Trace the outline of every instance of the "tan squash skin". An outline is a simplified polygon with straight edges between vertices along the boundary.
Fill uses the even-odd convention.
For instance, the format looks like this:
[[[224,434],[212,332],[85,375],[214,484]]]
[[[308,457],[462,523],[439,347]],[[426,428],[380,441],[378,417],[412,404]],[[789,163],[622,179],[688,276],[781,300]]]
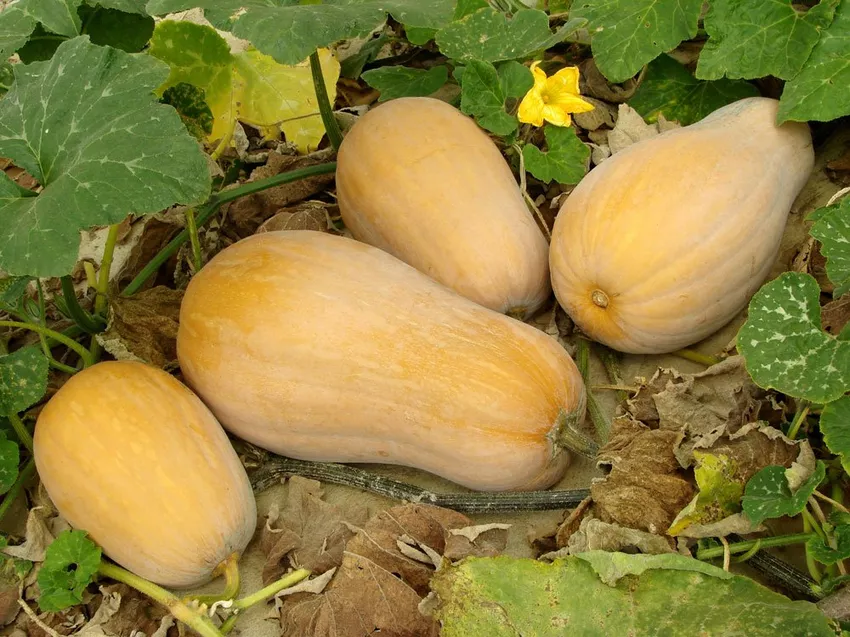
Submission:
[[[241,554],[255,531],[257,520],[256,504],[247,475],[221,426],[198,398],[178,380],[160,369],[134,362],[101,362],[73,376],[50,400],[38,417],[34,438],[35,461],[40,478],[60,513],[76,528],[86,530],[110,558],[137,575],[161,585],[177,588],[197,586],[210,579],[215,568],[234,552]]]
[[[527,325],[470,302],[383,251],[351,239],[310,231],[282,231],[252,236],[223,250],[190,281],[181,309],[177,354],[185,377],[229,431],[264,448],[290,457],[316,461],[389,463],[417,467],[478,490],[514,490],[546,488],[563,476],[569,454],[554,444],[562,421],[584,418],[584,387],[573,360],[553,338]]]
[[[445,102],[429,97],[390,100],[363,115],[347,134],[339,150],[336,178],[338,200],[343,221],[356,239],[381,248],[466,297],[490,309],[525,317],[541,306],[551,293],[548,269],[548,245],[524,201],[513,174],[497,147],[473,120]]]
[[[692,344],[717,331],[743,309],[767,276],[776,257],[791,205],[813,171],[814,154],[808,125],[790,122],[776,128],[777,100],[750,97],[724,107],[698,123],[635,144],[595,167],[568,197],[556,219],[550,253],[553,288],[560,303],[581,329],[594,339],[620,351],[632,353],[667,353]]]

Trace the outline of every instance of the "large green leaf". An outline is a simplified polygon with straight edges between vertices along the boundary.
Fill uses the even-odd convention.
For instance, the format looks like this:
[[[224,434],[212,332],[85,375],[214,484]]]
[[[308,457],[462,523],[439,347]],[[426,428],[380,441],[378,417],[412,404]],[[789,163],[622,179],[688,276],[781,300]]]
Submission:
[[[761,2],[751,2],[747,0],[712,0],[709,11],[704,20],[705,28],[710,37],[700,55],[695,75],[702,79],[736,78],[753,79],[771,75],[784,79],[793,78],[805,64],[823,29],[831,24],[839,0],[823,0],[805,12],[792,7],[792,0],[772,0]]]
[[[773,388],[792,396],[822,403],[837,399],[850,389],[850,342],[839,340],[821,329],[820,289],[814,278],[805,274],[788,272],[763,286],[750,302],[747,321],[738,333],[737,347],[745,359],[747,370],[758,385],[765,388]]]
[[[662,53],[674,49],[679,43],[696,35],[702,0],[576,0],[572,5],[570,16],[574,18],[587,18],[592,36],[592,51],[596,65],[605,77],[612,82],[622,82],[632,77],[646,64]]]
[[[10,354],[0,356],[0,415],[11,415],[23,411],[41,399],[46,392],[48,375],[48,361],[41,349],[35,346],[30,346],[20,349]]]
[[[385,101],[402,97],[408,97],[427,96],[432,94],[443,86],[448,79],[448,68],[444,65],[439,65],[427,70],[397,66],[384,67],[367,71],[360,76],[368,85],[380,91],[379,101]]]
[[[675,120],[684,126],[700,120],[712,112],[727,104],[747,97],[759,95],[759,90],[753,85],[746,81],[722,79],[715,81],[702,81],[697,79],[682,65],[668,55],[661,55],[649,64],[645,75],[638,89],[629,101],[629,105],[642,115],[649,122],[655,122],[661,113],[668,121]]]
[[[128,214],[154,213],[176,203],[196,203],[205,199],[210,193],[209,169],[201,148],[185,129],[173,108],[156,103],[152,91],[169,76],[166,65],[148,56],[131,55],[111,48],[92,45],[85,36],[64,42],[50,61],[15,66],[16,84],[0,102],[0,156],[7,157],[32,174],[44,188],[37,197],[9,196],[0,199],[0,215],[4,220],[0,238],[0,266],[11,274],[59,276],[70,272],[77,259],[80,229],[119,222]]]
[[[850,197],[845,196],[838,204],[815,211],[816,219],[809,233],[822,244],[822,253],[827,258],[826,273],[835,286],[833,295],[836,299],[850,290]]]
[[[518,557],[469,558],[435,572],[430,586],[437,595],[436,619],[440,620],[442,637],[494,637],[582,635],[664,635],[668,637],[691,637],[695,635],[745,635],[749,637],[774,637],[778,635],[806,635],[812,637],[835,637],[830,621],[811,602],[791,601],[748,578],[730,574],[718,568],[680,555],[649,556],[596,551],[554,561],[550,564]],[[616,582],[608,585],[600,579],[605,572]]]
[[[26,5],[20,2],[4,9],[0,14],[0,57],[5,60],[9,55],[25,44],[36,26],[37,21],[26,9]]]
[[[840,456],[841,462],[846,472],[850,475],[850,396],[844,396],[824,406],[820,419],[819,426],[824,438],[824,442],[832,453]]]
[[[847,87],[850,86],[850,1],[842,0],[836,11],[832,24],[823,32],[801,72],[786,84],[781,97],[778,118],[780,122],[787,120],[804,121],[827,121],[850,114],[850,92]]]

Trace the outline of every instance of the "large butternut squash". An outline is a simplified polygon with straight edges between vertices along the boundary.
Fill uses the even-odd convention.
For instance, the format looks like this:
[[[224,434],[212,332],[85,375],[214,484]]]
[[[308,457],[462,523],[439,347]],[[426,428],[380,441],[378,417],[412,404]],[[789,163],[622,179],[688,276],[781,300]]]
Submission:
[[[547,243],[526,205],[512,172],[498,149],[475,122],[450,105],[434,98],[399,98],[385,103],[362,116],[347,134],[339,151],[336,178],[338,200],[343,220],[355,238],[385,250],[466,297],[486,307],[521,317],[528,316],[550,296]]]
[[[556,219],[550,253],[550,264],[555,296],[577,325],[594,339],[620,351],[634,353],[666,353],[688,346],[714,333],[741,311],[767,276],[775,260],[790,208],[813,170],[812,139],[807,124],[790,122],[776,126],[777,100],[752,97],[727,105],[695,124],[634,144],[593,169],[567,198]]]
[[[383,251],[351,239],[310,231],[280,231],[251,236],[223,250],[192,279],[181,306],[177,351],[184,376],[229,431],[261,447],[291,457],[316,461],[392,463],[416,467],[479,490],[516,490],[548,487],[562,477],[569,455],[557,445],[564,428],[583,420],[585,400],[581,378],[571,358],[556,341],[539,330],[466,300]]]
[[[137,362],[101,362],[74,375],[49,401],[38,417],[34,438],[34,455],[39,476],[58,510],[72,526],[87,531],[107,555],[123,567],[155,583],[176,588],[196,586],[210,579],[215,569],[233,553],[241,554],[255,531],[257,521],[256,504],[247,475],[223,429],[196,395],[173,377],[159,369]]]

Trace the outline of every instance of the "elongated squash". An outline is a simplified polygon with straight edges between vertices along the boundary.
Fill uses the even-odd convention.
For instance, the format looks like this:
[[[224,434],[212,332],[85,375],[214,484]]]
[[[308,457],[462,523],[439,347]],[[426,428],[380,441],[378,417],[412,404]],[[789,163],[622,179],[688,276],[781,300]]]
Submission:
[[[549,487],[563,475],[569,455],[557,445],[563,429],[583,419],[585,398],[582,380],[571,358],[553,338],[527,325],[480,306],[456,294],[383,251],[351,239],[310,231],[280,231],[251,236],[223,250],[192,279],[182,303],[177,348],[183,375],[227,429],[246,440],[282,455],[316,461],[391,463],[417,467],[478,490],[517,490]]]
[[[475,122],[447,103],[433,98],[400,98],[384,103],[361,117],[346,136],[339,151],[336,178],[338,200],[343,221],[356,239],[383,249],[473,301],[491,309],[521,317],[528,316],[550,296],[547,243],[527,207],[513,175],[500,151]]]
[[[73,527],[85,530],[110,558],[139,576],[162,585],[179,588],[198,586],[211,578],[215,569],[234,553],[241,554],[254,533],[257,522],[256,504],[247,475],[221,426],[197,396],[171,375],[143,363],[128,362],[101,362],[76,374],[52,397],[38,417],[34,438],[34,455],[39,476],[59,512]]]
[[[775,125],[778,101],[766,98],[747,98],[723,107],[697,123],[632,145],[593,169],[567,198],[556,219],[549,258],[556,298],[580,328],[596,340],[623,352],[652,354],[674,351],[707,337],[734,318],[765,279],[773,265],[791,206],[812,172],[814,157],[808,125],[792,122]]]

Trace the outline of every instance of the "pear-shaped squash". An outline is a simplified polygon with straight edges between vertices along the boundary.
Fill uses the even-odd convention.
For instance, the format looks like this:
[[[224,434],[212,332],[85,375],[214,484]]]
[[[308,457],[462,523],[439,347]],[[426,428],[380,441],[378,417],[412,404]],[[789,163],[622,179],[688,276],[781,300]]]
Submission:
[[[447,103],[433,98],[414,97],[391,100],[373,109],[359,119],[345,137],[338,154],[336,179],[339,207],[344,222],[355,238],[383,249],[480,305],[519,317],[528,316],[550,296],[547,243],[525,203],[515,178],[500,151],[475,122]]]
[[[555,339],[536,329],[471,302],[381,250],[355,240],[311,231],[280,231],[251,236],[221,251],[192,279],[182,302],[177,348],[183,375],[228,430],[260,447],[295,458],[317,461],[386,463],[417,467],[478,490],[517,490],[549,487],[564,474],[569,454],[557,445],[566,428],[583,419],[585,403],[583,381],[571,358]]]
[[[553,286],[558,301],[581,329],[596,340],[622,352],[651,354],[675,351],[707,337],[734,318],[766,278],[774,263],[791,206],[812,172],[814,157],[810,132],[806,124],[791,122],[776,126],[777,101],[769,98],[746,98],[723,107],[697,123],[634,144],[593,169],[566,199],[556,219],[549,255]]]
[[[257,522],[256,504],[246,472],[220,424],[196,395],[168,373],[140,362],[101,362],[76,374],[50,399],[38,417],[34,438],[34,455],[39,476],[59,512],[73,527],[85,530],[110,558],[130,571],[157,584],[178,588],[198,586],[211,578],[218,566],[233,554],[241,554],[254,533]]]

